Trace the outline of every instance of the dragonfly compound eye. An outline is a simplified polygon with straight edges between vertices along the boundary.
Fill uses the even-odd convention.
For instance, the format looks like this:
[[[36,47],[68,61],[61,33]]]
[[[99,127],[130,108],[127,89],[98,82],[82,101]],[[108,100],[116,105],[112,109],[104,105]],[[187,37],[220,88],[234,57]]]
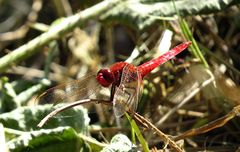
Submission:
[[[96,78],[99,84],[100,83],[103,87],[107,87],[112,84],[114,80],[114,76],[112,72],[110,70],[106,69],[101,69],[98,73]]]

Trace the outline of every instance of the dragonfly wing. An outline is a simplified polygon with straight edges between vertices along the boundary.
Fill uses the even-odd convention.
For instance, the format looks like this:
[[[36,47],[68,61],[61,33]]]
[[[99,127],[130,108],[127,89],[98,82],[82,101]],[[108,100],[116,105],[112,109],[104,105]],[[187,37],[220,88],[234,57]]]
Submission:
[[[143,89],[143,83],[142,78],[139,71],[137,71],[137,77],[138,77],[137,81],[136,94],[133,99],[131,103],[133,103],[129,106],[135,111],[137,110],[137,107],[141,98]]]
[[[139,98],[141,94],[141,85],[142,79],[136,67],[130,64],[125,66],[122,72],[121,80],[120,84],[116,90],[113,100],[113,107],[114,113],[117,117],[121,117],[129,107],[131,109],[133,110],[136,110],[138,104]]]
[[[101,88],[100,84],[97,83],[95,74],[88,74],[88,75],[82,78],[63,84],[57,86],[49,89],[42,94],[38,97],[37,104],[51,104],[55,105],[61,103],[72,102],[77,101],[82,99],[91,98],[96,98],[96,94]]]

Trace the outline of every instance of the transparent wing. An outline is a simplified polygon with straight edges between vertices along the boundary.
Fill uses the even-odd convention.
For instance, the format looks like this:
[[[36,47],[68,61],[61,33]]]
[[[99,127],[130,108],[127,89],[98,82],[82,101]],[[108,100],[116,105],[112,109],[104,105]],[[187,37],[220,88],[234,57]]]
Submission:
[[[117,117],[121,117],[125,112],[128,108],[130,108],[135,111],[137,108],[138,103],[141,95],[142,89],[141,87],[142,79],[136,67],[130,64],[125,66],[122,72],[121,80],[120,84],[116,90],[113,100],[113,107],[114,113]]]
[[[96,80],[96,75],[94,74],[88,74],[88,75],[77,80],[76,80],[63,84],[57,86],[49,89],[39,96],[36,101],[37,101],[37,104],[51,104],[55,105],[61,103],[72,102],[77,101],[82,99],[91,98],[97,98],[98,94],[100,94],[99,92],[102,88],[98,82]]]

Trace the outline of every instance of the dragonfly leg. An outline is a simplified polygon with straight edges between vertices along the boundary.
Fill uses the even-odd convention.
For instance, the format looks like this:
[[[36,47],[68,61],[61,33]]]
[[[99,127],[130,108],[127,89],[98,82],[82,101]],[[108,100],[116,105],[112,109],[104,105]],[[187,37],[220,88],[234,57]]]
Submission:
[[[116,85],[114,84],[112,84],[111,89],[110,100],[112,103],[116,89]]]

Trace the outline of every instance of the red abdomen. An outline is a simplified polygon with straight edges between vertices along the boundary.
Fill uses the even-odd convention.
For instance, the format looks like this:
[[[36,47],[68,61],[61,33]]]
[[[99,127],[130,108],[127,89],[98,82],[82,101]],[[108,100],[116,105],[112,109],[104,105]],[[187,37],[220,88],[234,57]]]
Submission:
[[[188,47],[191,43],[190,40],[189,42],[185,42],[175,47],[167,52],[161,56],[160,56],[157,58],[151,60],[139,66],[138,65],[138,70],[143,78],[145,76],[149,73],[154,69],[160,65],[171,59],[178,54]]]

